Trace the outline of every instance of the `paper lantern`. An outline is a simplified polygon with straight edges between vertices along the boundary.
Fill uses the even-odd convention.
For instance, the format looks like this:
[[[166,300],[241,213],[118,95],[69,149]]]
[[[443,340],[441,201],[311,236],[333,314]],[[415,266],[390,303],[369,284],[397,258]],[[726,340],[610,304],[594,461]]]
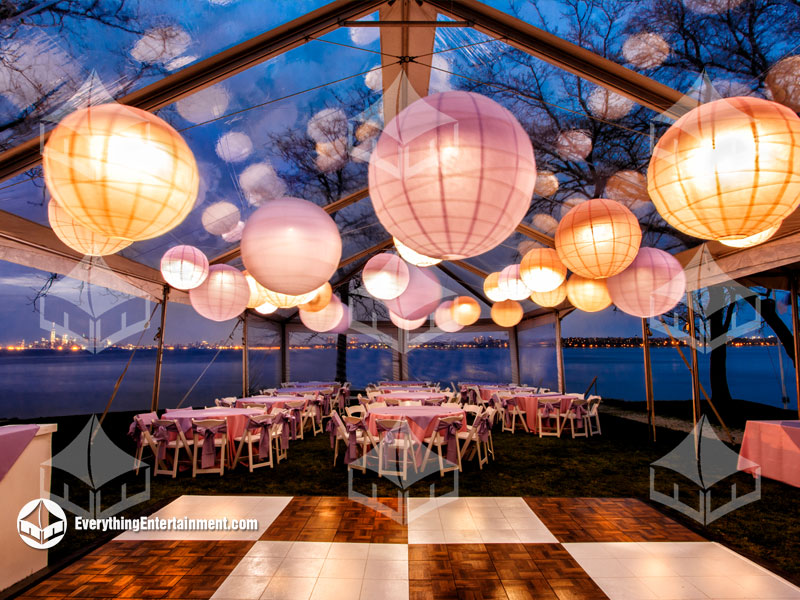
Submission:
[[[443,331],[449,333],[454,333],[461,330],[463,326],[457,323],[453,317],[452,309],[453,301],[445,301],[438,306],[434,313],[434,322],[437,327]]]
[[[667,41],[661,35],[654,33],[644,32],[627,37],[623,45],[622,50],[625,60],[634,66],[640,69],[651,69],[660,66],[670,54],[670,47]]]
[[[244,275],[249,287],[250,293],[249,299],[247,304],[247,308],[256,308],[267,303],[267,298],[268,290],[256,281],[249,273],[245,271]]]
[[[245,310],[250,296],[250,290],[245,277],[240,271],[228,265],[219,264],[210,266],[208,276],[202,284],[189,291],[190,302],[194,308],[201,316],[214,321],[226,321],[238,316]]]
[[[602,119],[613,120],[619,120],[628,114],[634,106],[634,102],[626,97],[608,90],[602,87],[597,87],[591,93],[588,98],[587,103],[589,110],[593,115]]]
[[[511,235],[526,213],[534,190],[536,175],[535,160],[529,136],[509,111],[486,96],[464,91],[448,91],[421,98],[399,113],[384,129],[372,154],[369,167],[369,183],[370,195],[377,217],[390,234],[415,251],[434,258],[458,259],[479,255],[497,246]]]
[[[530,295],[530,290],[525,284],[520,275],[520,265],[516,264],[512,264],[502,269],[498,278],[498,285],[500,292],[506,296],[506,299],[517,300],[521,300],[526,298]]]
[[[223,161],[233,163],[240,162],[246,159],[252,153],[253,145],[249,136],[242,132],[232,131],[224,134],[220,137],[215,146],[215,152]]]
[[[442,259],[433,258],[416,252],[402,243],[397,238],[393,238],[394,245],[399,254],[407,263],[420,267],[427,267],[436,265],[442,262]]]
[[[737,248],[745,248],[755,246],[764,242],[771,238],[778,230],[782,224],[782,222],[780,222],[764,231],[744,238],[733,240],[720,240],[720,243],[727,246]]]
[[[560,157],[566,160],[575,162],[584,160],[592,151],[592,139],[589,133],[583,130],[569,130],[560,133],[556,141],[556,151]]]
[[[48,220],[53,231],[62,242],[72,249],[84,255],[97,256],[104,256],[113,254],[129,246],[133,242],[117,238],[111,238],[82,226],[77,222],[65,211],[59,207],[52,198],[48,204]]]
[[[418,319],[431,313],[436,308],[440,301],[442,292],[440,283],[435,273],[431,270],[409,265],[409,283],[407,289],[396,298],[384,302],[388,308],[403,318],[411,320]]]
[[[630,202],[650,202],[650,198],[647,191],[647,180],[645,176],[637,171],[627,170],[622,170],[610,176],[606,183],[605,190],[605,195],[609,198],[623,203],[630,207]]]
[[[517,246],[517,253],[522,257],[526,254],[533,249],[546,247],[545,245],[537,241],[533,240],[522,240]]]
[[[549,236],[554,236],[559,222],[551,215],[544,213],[537,213],[532,217],[531,224],[536,230]]]
[[[612,302],[606,283],[605,279],[595,279],[585,278],[574,274],[566,281],[566,287],[567,297],[572,305],[585,312],[598,312],[610,306]]]
[[[270,314],[274,313],[279,308],[265,301],[262,305],[255,307],[256,312],[263,315]]]
[[[194,156],[183,138],[167,123],[151,113],[133,107],[116,104],[102,104],[77,110],[67,115],[51,133],[43,153],[44,180],[50,193],[62,208],[81,225],[104,235],[132,241],[149,239],[165,234],[182,222],[192,209],[198,192],[199,176]]]
[[[311,202],[297,198],[285,197],[267,203],[254,212],[246,222],[241,242],[241,254],[244,265],[257,281],[272,291],[293,295],[304,294],[315,290],[327,281],[337,270],[342,250],[341,238],[335,222],[322,208]]]
[[[580,204],[568,212],[560,222],[556,232],[555,243],[558,256],[563,264],[573,272],[588,278],[604,278],[617,274],[626,268],[634,259],[641,243],[641,229],[637,219],[629,209],[617,202],[605,199],[593,199]]]
[[[299,306],[311,302],[317,294],[317,290],[305,294],[295,295],[284,294],[267,289],[265,294],[267,302],[279,308],[290,308]]]
[[[392,323],[400,329],[410,331],[421,327],[428,319],[427,315],[415,320],[404,319],[390,310],[389,311],[389,316]]]
[[[530,291],[543,292],[552,291],[562,284],[566,278],[567,270],[560,260],[556,251],[550,248],[531,249],[522,259],[519,270],[520,276],[523,282]]]
[[[303,310],[310,312],[315,312],[321,310],[327,306],[331,300],[333,294],[331,286],[329,282],[325,282],[315,293],[312,299],[307,302],[299,304],[298,307]]]
[[[800,112],[800,55],[794,55],[782,59],[775,64],[770,68],[765,81],[774,101],[778,102],[787,106],[796,112]]]
[[[484,279],[483,289],[486,297],[494,302],[502,301],[508,299],[508,298],[504,291],[500,289],[499,280],[500,272],[492,272]]]
[[[390,300],[395,298],[405,291],[408,286],[410,276],[408,266],[402,259],[392,253],[382,253],[372,257],[365,265],[362,274],[362,280],[368,292],[376,298],[383,300]]]
[[[350,327],[352,322],[352,313],[350,307],[347,305],[343,305],[343,309],[342,316],[338,323],[329,331],[332,333],[342,334],[346,334]]]
[[[237,206],[227,201],[220,201],[209,205],[203,212],[201,216],[201,222],[205,230],[214,235],[222,235],[234,229],[240,221],[240,212]]]
[[[648,170],[648,191],[657,210],[668,223],[683,233],[702,239],[740,239],[762,232],[780,222],[795,210],[800,202],[800,118],[790,109],[778,103],[751,97],[722,98],[699,106],[677,120],[661,138],[655,146]]]
[[[308,329],[318,332],[327,332],[332,330],[340,324],[344,314],[344,305],[337,296],[332,296],[327,306],[319,311],[311,311],[299,310],[299,315],[302,322]]]
[[[728,11],[736,7],[745,0],[684,0],[684,5],[690,10],[697,13],[706,15],[713,14],[720,14]]]
[[[495,303],[492,307],[491,312],[491,318],[496,324],[502,327],[513,327],[521,321],[524,313],[522,306],[519,302],[511,300],[504,301]]]
[[[250,205],[257,206],[282,198],[286,195],[287,185],[268,161],[250,164],[239,176],[239,187]]]
[[[209,262],[205,254],[197,248],[189,245],[178,245],[168,250],[161,259],[160,268],[165,281],[174,288],[182,290],[189,290],[197,287],[205,281],[209,273]]]
[[[536,304],[543,307],[554,307],[563,303],[567,298],[566,282],[563,282],[560,286],[553,290],[548,292],[532,292],[529,299]]]
[[[547,197],[555,194],[559,187],[559,182],[556,176],[553,172],[546,170],[538,170],[534,191],[536,195]]]
[[[453,319],[458,325],[467,326],[474,324],[479,319],[481,312],[480,306],[474,298],[467,296],[458,296],[453,300],[450,308]]]
[[[627,269],[605,281],[612,301],[623,312],[637,317],[648,318],[665,313],[674,308],[682,299],[686,291],[686,276],[680,263],[670,253],[654,248],[641,248],[636,258]]]

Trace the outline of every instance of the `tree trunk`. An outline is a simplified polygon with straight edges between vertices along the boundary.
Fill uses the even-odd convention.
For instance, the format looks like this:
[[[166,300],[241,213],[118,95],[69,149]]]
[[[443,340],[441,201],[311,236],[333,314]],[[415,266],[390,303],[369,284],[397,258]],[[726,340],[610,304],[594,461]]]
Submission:
[[[731,396],[727,378],[727,343],[721,343],[711,349],[709,371],[711,387],[711,399],[715,406],[719,406],[731,400]],[[730,326],[734,308],[733,304],[726,305],[726,298],[727,294],[724,288],[720,286],[713,286],[708,288],[709,296],[709,305],[721,307],[709,315],[709,332],[711,342],[719,340],[727,335]]]
[[[791,330],[783,321],[777,311],[775,301],[771,298],[760,297],[760,313],[762,317],[775,334],[793,363],[795,359],[794,352],[793,335]],[[754,309],[758,310],[756,299],[758,296],[752,295],[744,298]],[[768,295],[771,290],[767,290]]]
[[[347,337],[346,333],[340,333],[337,337],[337,348],[336,371],[335,380],[341,382],[347,381]],[[349,298],[349,284],[345,284],[340,290],[339,295],[343,304],[347,305]]]

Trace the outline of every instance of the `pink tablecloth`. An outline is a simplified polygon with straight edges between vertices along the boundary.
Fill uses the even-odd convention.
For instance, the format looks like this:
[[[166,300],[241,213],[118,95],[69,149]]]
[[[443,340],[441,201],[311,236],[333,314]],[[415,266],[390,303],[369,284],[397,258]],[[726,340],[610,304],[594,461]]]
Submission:
[[[226,418],[230,457],[234,456],[236,451],[235,438],[243,434],[248,422],[248,417],[263,414],[263,410],[242,408],[225,408],[220,407],[199,410],[187,409],[167,410],[161,418],[177,420],[184,432],[189,431],[192,425],[192,419],[213,419]]]
[[[479,390],[481,397],[484,402],[488,402],[494,393],[507,393],[518,392],[525,393],[526,388],[509,385],[498,385],[496,386],[479,386]]]
[[[446,399],[447,395],[442,393],[430,392],[398,391],[393,392],[383,393],[378,396],[378,401],[385,401],[385,398],[389,398],[393,400],[406,401],[442,400]]]
[[[465,415],[465,413],[460,407],[450,408],[434,406],[399,406],[395,407],[384,407],[368,411],[366,422],[371,434],[377,435],[376,419],[393,419],[402,418],[408,422],[410,430],[416,441],[421,443],[424,439],[432,434],[438,418],[460,414]],[[467,430],[466,416],[462,422],[461,432]]]
[[[268,412],[270,412],[275,408],[280,409],[284,408],[285,402],[303,400],[304,397],[290,394],[284,394],[286,395],[266,396],[255,396],[237,399],[236,404],[236,408],[243,408],[245,403],[250,403],[252,402],[266,405]]]
[[[751,461],[761,466],[761,475],[800,488],[800,421],[747,421],[740,452],[739,469],[744,470],[755,471],[747,461]]]
[[[25,425],[13,425],[0,427],[0,481],[2,480],[36,435],[39,429],[39,425],[33,424]]]
[[[538,422],[537,415],[540,403],[559,403],[561,413],[565,413],[574,397],[565,395],[541,394],[529,395],[515,395],[514,398],[521,410],[525,411],[525,417],[530,433],[538,432]]]

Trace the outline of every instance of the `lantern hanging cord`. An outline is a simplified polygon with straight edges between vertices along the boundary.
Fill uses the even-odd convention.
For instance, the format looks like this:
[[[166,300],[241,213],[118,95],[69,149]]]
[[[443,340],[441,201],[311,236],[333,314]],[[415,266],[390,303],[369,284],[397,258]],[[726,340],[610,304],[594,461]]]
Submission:
[[[237,320],[237,321],[228,337],[219,348],[211,360],[196,379],[175,408],[180,408],[191,393],[221,352],[223,348],[232,337],[242,320]]]

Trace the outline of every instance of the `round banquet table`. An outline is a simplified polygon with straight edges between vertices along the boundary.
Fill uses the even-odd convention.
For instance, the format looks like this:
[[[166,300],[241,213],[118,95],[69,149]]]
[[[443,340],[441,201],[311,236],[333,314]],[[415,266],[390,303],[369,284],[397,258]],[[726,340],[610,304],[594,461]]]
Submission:
[[[285,394],[281,395],[269,396],[260,395],[236,399],[236,408],[244,408],[244,403],[254,403],[263,404],[267,407],[267,411],[270,412],[275,408],[280,409],[284,408],[286,402],[304,400],[301,396],[290,394]]]
[[[522,394],[514,393],[513,398],[521,410],[525,411],[525,418],[529,429],[531,433],[538,433],[538,421],[537,416],[540,404],[546,404],[559,405],[560,413],[563,415],[569,408],[574,396],[550,393],[538,394]],[[583,427],[582,422],[576,423],[576,427]]]
[[[227,425],[230,457],[234,457],[236,448],[234,439],[242,435],[246,429],[249,417],[263,414],[263,410],[258,409],[213,407],[205,409],[182,409],[168,410],[163,414],[162,419],[177,420],[179,425],[184,432],[190,431],[192,426],[192,419],[214,419],[225,418]]]
[[[314,387],[310,386],[304,386],[302,387],[289,387],[276,389],[276,392],[283,394],[311,394],[315,393],[326,394],[333,394],[333,386],[318,386]]]
[[[439,418],[460,414],[464,416],[460,431],[467,431],[466,413],[458,405],[451,408],[436,406],[387,406],[374,409],[368,409],[366,423],[369,430],[373,435],[377,435],[377,426],[375,422],[378,419],[396,419],[401,418],[408,422],[410,432],[417,442],[422,443],[425,438],[431,435]]]
[[[378,401],[383,401],[385,397],[393,400],[406,401],[444,400],[447,400],[447,394],[436,392],[399,391],[394,391],[382,393],[377,396]]]

